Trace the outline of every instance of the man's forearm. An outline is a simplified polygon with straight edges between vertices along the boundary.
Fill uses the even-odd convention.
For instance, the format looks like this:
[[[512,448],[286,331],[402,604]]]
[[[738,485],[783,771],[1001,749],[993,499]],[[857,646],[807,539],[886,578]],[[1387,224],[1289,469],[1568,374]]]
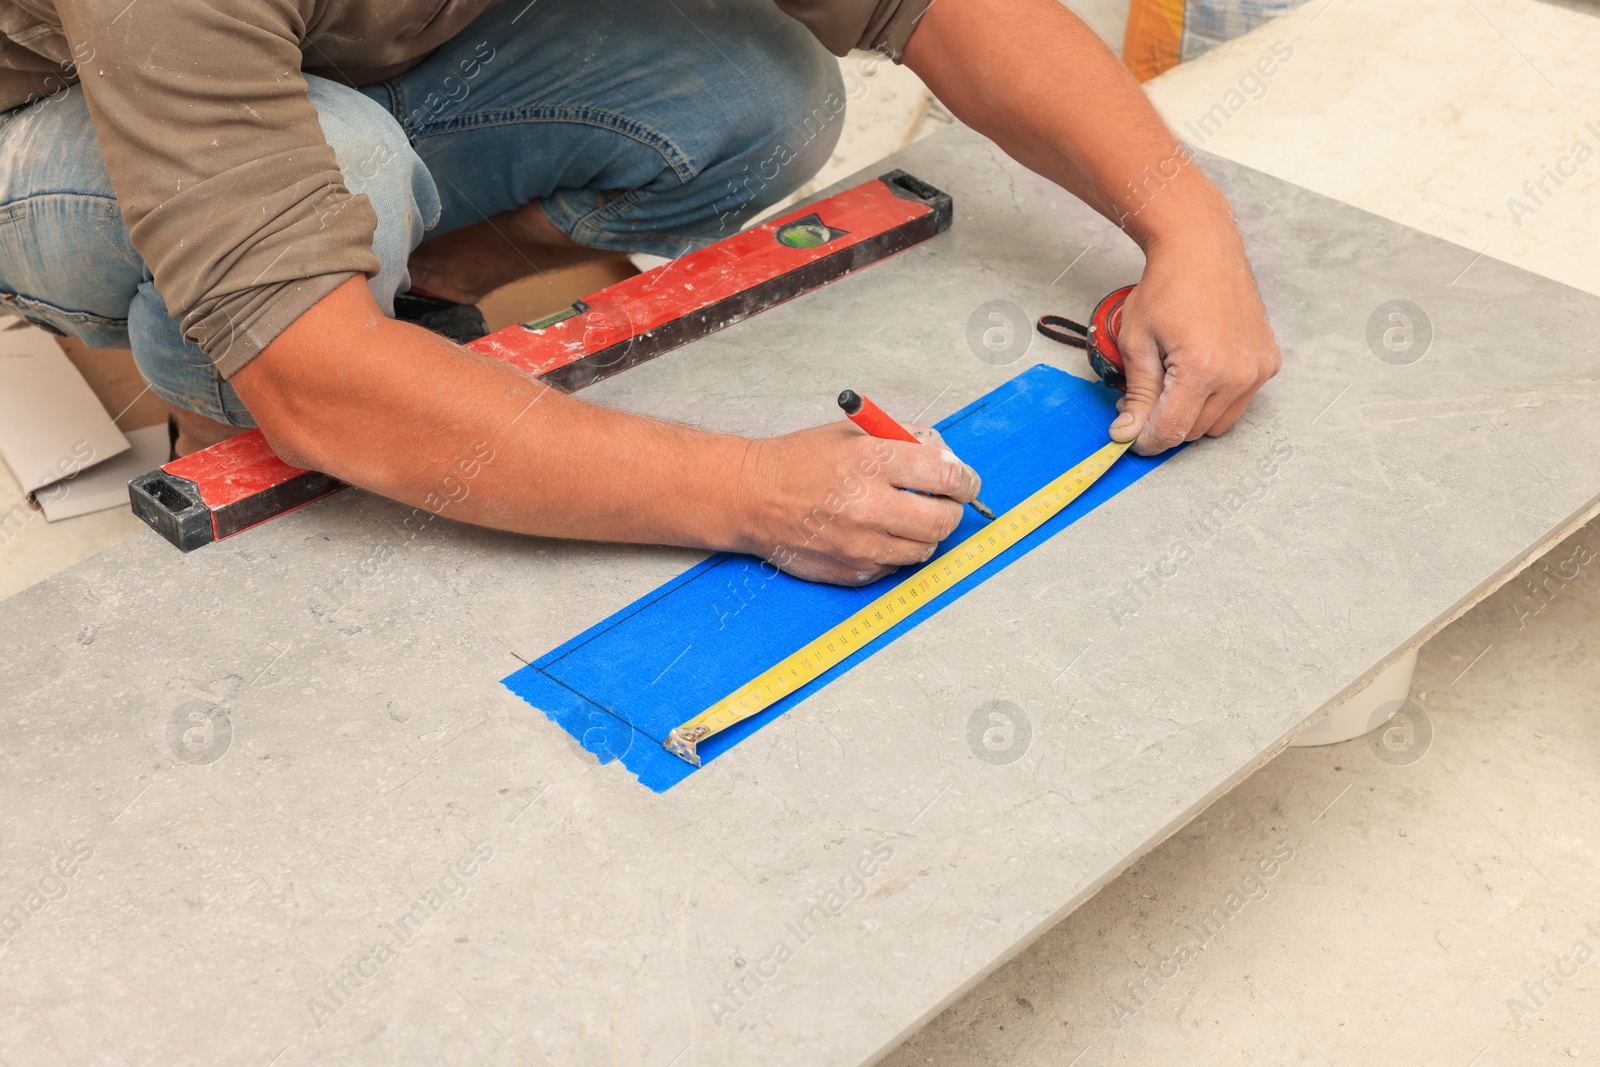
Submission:
[[[878,442],[842,420],[774,438],[750,439],[695,430],[586,404],[509,367],[381,314],[364,279],[353,279],[319,302],[230,380],[280,457],[336,475],[366,489],[468,522],[552,537],[665,544],[756,553],[793,575],[846,584],[864,584],[904,564],[924,562],[961,521],[962,506],[979,492],[979,477],[942,448]]]
[[[491,359],[477,355],[419,328],[387,319],[378,312],[362,279],[353,279],[306,315],[233,380],[281,456],[401,501],[472,523],[546,536],[734,548],[746,547],[739,500],[749,440],[688,429],[579,402]],[[263,373],[270,358],[275,374]]]
[[[1056,0],[934,0],[905,49],[905,61],[957,117],[996,142],[1019,162],[1061,185],[1120,226],[1147,251],[1157,243],[1199,235],[1230,239],[1234,233],[1226,200],[1188,158],[1128,72],[1092,30]]]
[[[1124,304],[1119,342],[1127,374],[1126,393],[1109,431],[1116,441],[1133,441],[1140,454],[1152,455],[1181,442],[1224,432],[1239,418],[1254,393],[1277,372],[1282,362],[1227,201],[1179,145],[1129,74],[1090,29],[1056,0],[934,0],[906,46],[904,59],[956,116],[986,135],[1021,163],[1066,188],[1127,232],[1144,250],[1146,261],[1138,286]]]

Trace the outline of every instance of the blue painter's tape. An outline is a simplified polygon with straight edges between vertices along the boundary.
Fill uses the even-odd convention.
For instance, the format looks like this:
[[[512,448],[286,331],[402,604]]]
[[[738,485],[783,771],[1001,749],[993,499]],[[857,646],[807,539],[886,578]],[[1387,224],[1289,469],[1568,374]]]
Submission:
[[[858,590],[796,580],[751,557],[720,554],[708,559],[505,679],[505,685],[561,726],[604,763],[618,758],[644,785],[660,793],[695,771],[662,748],[666,733],[913,574],[908,568]],[[1040,364],[942,421],[938,426],[947,443],[983,477],[982,497],[998,512],[1005,511],[1106,443],[1106,428],[1115,416],[1115,393],[1102,386]],[[1166,457],[1145,458],[1129,453],[1077,500],[1000,559],[808,685],[759,714],[699,744],[705,764],[989,578],[1155,467]],[[976,532],[985,522],[968,508],[962,524],[941,547],[949,548]]]

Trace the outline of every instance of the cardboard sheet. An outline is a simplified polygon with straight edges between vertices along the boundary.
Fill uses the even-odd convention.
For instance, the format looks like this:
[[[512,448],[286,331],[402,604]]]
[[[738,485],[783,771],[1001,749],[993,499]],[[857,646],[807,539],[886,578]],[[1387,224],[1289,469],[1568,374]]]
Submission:
[[[68,360],[52,336],[36,326],[18,326],[0,331],[0,454],[26,494],[128,450],[130,445],[72,363]]]
[[[99,511],[130,506],[128,482],[134,478],[155,469],[167,461],[170,450],[168,427],[164,423],[126,432],[126,437],[132,447],[106,461],[90,466],[71,477],[36,490],[33,495],[49,522],[53,522]]]
[[[696,770],[661,747],[666,733],[920,569],[906,568],[860,590],[821,585],[778,574],[754,558],[719,553],[505,679],[505,685],[557,723],[603,763],[618,758],[646,786],[660,793]],[[1117,395],[1105,387],[1040,364],[937,424],[947,443],[982,475],[984,501],[1001,513],[1105,444]],[[1127,454],[1080,498],[996,562],[798,692],[697,746],[705,765],[861,661],[984,582],[1174,454],[1151,458]],[[985,522],[970,510],[939,555],[977,531]]]

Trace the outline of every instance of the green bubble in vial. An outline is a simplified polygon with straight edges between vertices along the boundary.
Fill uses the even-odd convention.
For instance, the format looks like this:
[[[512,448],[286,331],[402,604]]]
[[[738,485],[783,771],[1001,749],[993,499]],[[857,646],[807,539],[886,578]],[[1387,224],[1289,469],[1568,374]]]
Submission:
[[[780,229],[777,235],[780,242],[789,247],[804,249],[819,247],[831,238],[831,232],[827,226],[814,222],[803,221],[790,224]]]

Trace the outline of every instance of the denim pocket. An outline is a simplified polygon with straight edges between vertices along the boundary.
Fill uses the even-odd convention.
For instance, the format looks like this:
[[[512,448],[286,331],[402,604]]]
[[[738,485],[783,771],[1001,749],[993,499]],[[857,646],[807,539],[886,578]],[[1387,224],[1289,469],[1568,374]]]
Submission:
[[[58,335],[76,337],[92,348],[111,348],[124,349],[130,347],[126,319],[113,319],[58,307],[50,303],[12,293],[0,292],[0,305],[19,315],[31,323]]]
[[[0,206],[0,303],[31,321],[59,333],[75,336],[94,347],[128,347],[127,312],[144,274],[142,261],[133,250],[115,201],[103,196],[50,192]]]

